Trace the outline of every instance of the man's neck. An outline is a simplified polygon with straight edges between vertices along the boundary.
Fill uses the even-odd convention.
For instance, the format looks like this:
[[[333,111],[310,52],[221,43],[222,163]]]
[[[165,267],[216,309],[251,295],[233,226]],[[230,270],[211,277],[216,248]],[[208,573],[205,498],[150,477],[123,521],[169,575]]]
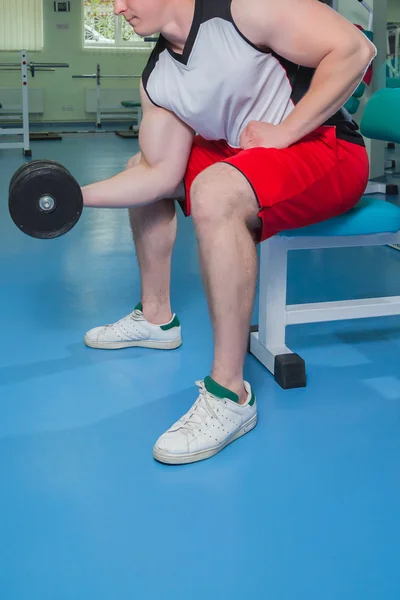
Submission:
[[[190,31],[194,17],[195,4],[195,0],[175,0],[171,5],[171,9],[167,23],[160,33],[169,43],[170,48],[177,53],[182,53]]]

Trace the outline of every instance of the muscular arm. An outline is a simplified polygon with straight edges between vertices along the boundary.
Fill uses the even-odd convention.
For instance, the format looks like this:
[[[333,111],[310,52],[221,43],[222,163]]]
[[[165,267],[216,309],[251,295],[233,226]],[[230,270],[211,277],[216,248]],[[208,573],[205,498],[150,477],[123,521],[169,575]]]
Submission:
[[[321,125],[340,109],[360,83],[369,65],[376,54],[376,48],[354,25],[336,12],[317,0],[237,0],[233,2],[233,15],[244,34],[256,44],[270,48],[278,54],[296,64],[316,69],[310,89],[280,127],[284,128],[289,137],[290,143],[294,143]]]
[[[117,208],[139,206],[151,203],[158,199],[171,196],[182,180],[185,172],[191,148],[193,137],[193,131],[189,128],[173,114],[152,104],[141,86],[141,96],[143,112],[143,117],[139,134],[139,141],[142,158],[140,163],[108,179],[86,186],[82,188],[85,206]]]

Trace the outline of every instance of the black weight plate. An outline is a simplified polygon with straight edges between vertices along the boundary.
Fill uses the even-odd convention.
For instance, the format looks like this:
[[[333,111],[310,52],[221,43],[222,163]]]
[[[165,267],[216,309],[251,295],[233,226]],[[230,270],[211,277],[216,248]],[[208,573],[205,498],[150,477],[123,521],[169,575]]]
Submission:
[[[20,175],[14,182],[10,192],[9,201],[10,214],[15,224],[26,234],[36,238],[47,239],[58,237],[68,232],[77,222],[81,215],[83,207],[83,200],[80,186],[69,172],[64,168],[47,162],[43,165],[37,164]],[[43,195],[48,195],[55,199],[55,208],[50,212],[46,213],[40,209],[39,200]]]
[[[27,170],[34,168],[39,165],[47,165],[45,164],[55,165],[67,171],[67,169],[60,164],[55,161],[48,160],[44,159],[39,159],[37,160],[28,162],[23,164],[14,174],[11,179],[9,186],[9,194],[11,191],[12,186],[17,178],[18,177]]]
[[[9,184],[9,193],[11,190],[11,188],[13,184],[17,178],[26,168],[30,166],[31,163],[25,163],[19,167],[12,177]]]

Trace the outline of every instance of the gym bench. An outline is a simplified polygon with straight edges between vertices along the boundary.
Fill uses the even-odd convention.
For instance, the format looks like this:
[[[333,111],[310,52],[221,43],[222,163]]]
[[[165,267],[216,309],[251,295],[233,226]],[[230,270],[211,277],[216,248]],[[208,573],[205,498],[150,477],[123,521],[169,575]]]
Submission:
[[[289,251],[308,249],[400,245],[400,207],[390,203],[380,196],[365,195],[353,209],[342,215],[325,222],[296,230],[286,231],[262,243],[260,253],[259,323],[250,332],[249,350],[274,376],[278,384],[285,389],[306,387],[306,366],[304,360],[286,347],[286,326],[290,325],[394,315],[400,315],[400,296],[295,305],[287,305],[287,260]],[[400,143],[400,89],[383,89],[373,95],[366,106],[361,125],[363,135],[372,139],[388,142]],[[391,193],[398,193],[398,189],[392,186]]]

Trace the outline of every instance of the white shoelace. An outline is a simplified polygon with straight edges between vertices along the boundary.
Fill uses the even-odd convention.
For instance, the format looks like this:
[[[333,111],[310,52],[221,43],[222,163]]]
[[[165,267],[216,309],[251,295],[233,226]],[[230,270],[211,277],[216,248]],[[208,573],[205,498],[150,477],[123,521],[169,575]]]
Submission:
[[[134,320],[139,321],[144,321],[145,319],[145,318],[142,312],[137,309],[136,309],[131,313],[130,317]]]
[[[207,390],[203,381],[196,381],[196,385],[200,388],[200,395],[190,411],[180,420],[177,428],[193,436],[195,435],[197,431],[201,432],[202,424],[207,425],[207,421],[210,417],[217,420],[222,427],[221,421],[216,413],[212,404],[215,399]]]
[[[108,325],[107,324],[106,329],[116,328],[119,324],[127,319],[131,318],[136,321],[144,321],[145,319],[143,313],[137,309],[135,309],[132,313],[122,318],[116,322]]]

